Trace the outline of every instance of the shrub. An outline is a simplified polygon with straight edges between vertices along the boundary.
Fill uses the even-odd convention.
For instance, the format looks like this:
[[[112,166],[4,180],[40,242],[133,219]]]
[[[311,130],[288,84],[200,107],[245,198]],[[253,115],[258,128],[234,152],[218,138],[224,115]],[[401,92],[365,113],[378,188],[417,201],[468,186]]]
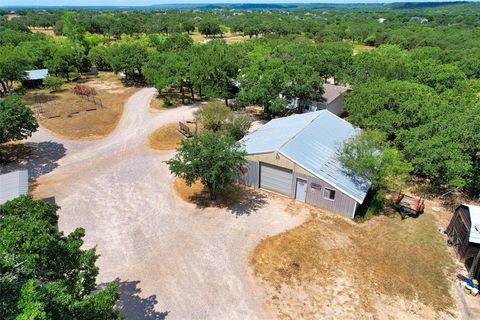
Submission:
[[[64,82],[62,78],[51,76],[47,76],[43,81],[43,85],[51,92],[54,92],[59,91]]]
[[[170,98],[168,97],[164,97],[163,100],[163,106],[167,108],[172,107],[173,105],[173,104]]]

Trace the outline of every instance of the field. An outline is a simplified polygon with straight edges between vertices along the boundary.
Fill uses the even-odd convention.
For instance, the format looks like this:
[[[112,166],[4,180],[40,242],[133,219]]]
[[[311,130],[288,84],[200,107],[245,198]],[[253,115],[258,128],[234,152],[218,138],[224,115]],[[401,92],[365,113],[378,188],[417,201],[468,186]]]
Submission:
[[[111,73],[104,73],[97,77],[87,78],[79,83],[96,89],[97,95],[94,100],[92,99],[81,98],[73,93],[72,88],[78,83],[74,82],[65,84],[63,89],[59,92],[51,93],[45,90],[32,90],[28,91],[24,98],[26,102],[34,111],[41,125],[46,128],[59,135],[70,139],[85,140],[98,139],[107,136],[116,126],[122,114],[124,104],[131,95],[139,89],[132,87],[126,87],[117,76]]]
[[[435,217],[430,213],[426,213],[416,219],[412,218],[403,220],[397,215],[376,217],[361,225],[320,210],[311,208],[312,218],[301,226],[264,240],[255,250],[250,261],[255,275],[267,293],[266,303],[279,319],[316,319],[320,314],[324,318],[350,318],[355,313],[358,318],[403,319],[451,319],[455,304],[450,292],[450,280],[446,277],[453,272],[453,262],[446,249],[445,240],[439,235]]]
[[[370,51],[374,49],[375,47],[365,45],[361,44],[353,44],[353,55],[355,55],[362,52],[366,51]]]
[[[222,39],[228,43],[232,43],[245,41],[251,39],[247,36],[243,36],[242,34],[237,33],[225,32],[222,37],[217,37],[218,39]],[[209,41],[210,40],[214,38],[204,36],[198,32],[194,32],[190,34],[190,35],[193,40],[197,42]]]
[[[63,36],[58,36],[54,34],[53,28],[43,28],[31,27],[29,28],[31,32],[37,32],[42,33],[46,35],[58,38],[63,38]]]

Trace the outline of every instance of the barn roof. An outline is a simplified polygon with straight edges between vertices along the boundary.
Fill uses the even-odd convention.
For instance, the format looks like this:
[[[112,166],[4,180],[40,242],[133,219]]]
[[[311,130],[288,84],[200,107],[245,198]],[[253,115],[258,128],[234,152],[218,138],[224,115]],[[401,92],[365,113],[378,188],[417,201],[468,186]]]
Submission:
[[[338,151],[346,140],[359,133],[359,129],[354,128],[351,124],[326,110],[308,113],[273,120],[264,125],[242,139],[247,153],[254,154],[278,152],[321,179],[329,183],[349,196],[359,203],[362,203],[368,191],[370,184],[368,180],[354,175],[343,166],[338,158]]]
[[[28,170],[22,170],[20,171],[16,171],[0,175],[0,205],[8,201],[16,198],[28,192]]]
[[[470,229],[469,242],[478,243],[480,244],[480,206],[470,205],[464,204],[469,210],[471,225]]]
[[[30,70],[26,71],[26,75],[25,79],[28,80],[41,80],[47,77],[48,75],[48,69],[41,69],[37,70]]]

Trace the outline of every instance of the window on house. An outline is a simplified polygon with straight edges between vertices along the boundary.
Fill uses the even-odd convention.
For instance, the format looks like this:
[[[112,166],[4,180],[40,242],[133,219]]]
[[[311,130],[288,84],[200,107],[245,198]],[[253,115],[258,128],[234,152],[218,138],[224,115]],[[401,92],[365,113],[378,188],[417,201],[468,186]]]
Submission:
[[[321,185],[313,183],[311,184],[311,188],[315,190],[316,191],[318,191],[322,189]]]
[[[335,199],[335,195],[336,191],[328,188],[325,188],[324,193],[324,198],[326,199],[333,200]]]

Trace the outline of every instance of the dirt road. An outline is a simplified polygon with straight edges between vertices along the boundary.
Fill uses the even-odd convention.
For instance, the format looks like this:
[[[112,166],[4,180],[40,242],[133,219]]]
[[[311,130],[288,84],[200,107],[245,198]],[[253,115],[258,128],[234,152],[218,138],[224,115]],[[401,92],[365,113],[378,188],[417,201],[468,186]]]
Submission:
[[[96,246],[100,257],[97,264],[100,268],[99,284],[116,280],[120,282],[122,311],[130,319],[173,319],[261,319],[270,318],[262,306],[263,297],[249,274],[247,260],[249,254],[261,239],[297,225],[304,221],[306,215],[301,212],[294,215],[287,213],[288,200],[263,196],[255,198],[258,203],[231,211],[226,209],[203,209],[182,201],[172,190],[172,177],[164,163],[173,154],[149,150],[146,143],[149,134],[161,125],[191,118],[195,108],[186,106],[159,113],[149,113],[149,102],[155,93],[155,89],[142,89],[128,100],[121,120],[115,131],[105,139],[92,142],[68,141],[54,136],[42,129],[29,140],[33,143],[52,145],[50,162],[44,160],[40,162],[45,170],[38,170],[38,186],[35,192],[36,197],[53,197],[61,207],[59,224],[62,231],[69,232],[80,226],[86,229],[86,247]],[[33,169],[36,164],[22,164]]]

